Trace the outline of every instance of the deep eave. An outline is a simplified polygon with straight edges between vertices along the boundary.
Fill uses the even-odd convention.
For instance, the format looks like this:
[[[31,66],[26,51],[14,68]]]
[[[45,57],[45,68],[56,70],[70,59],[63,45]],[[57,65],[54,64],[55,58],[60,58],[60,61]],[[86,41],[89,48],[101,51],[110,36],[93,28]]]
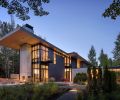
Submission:
[[[40,43],[54,50],[63,54],[63,55],[67,55],[67,53],[55,46],[45,40],[38,36],[33,33],[34,32],[30,30],[27,28],[23,27],[19,27],[17,28],[13,31],[4,36],[5,37],[0,38],[0,45],[15,49],[18,49],[19,50],[21,46],[21,45],[26,44],[34,45],[35,44]]]
[[[40,41],[36,38],[32,36],[34,34],[30,32],[28,34],[27,30],[21,27],[20,27],[11,32],[7,34],[7,35],[0,39],[0,45],[1,45],[11,48],[16,49],[20,49],[20,46],[24,44],[28,44],[32,45],[39,42]]]

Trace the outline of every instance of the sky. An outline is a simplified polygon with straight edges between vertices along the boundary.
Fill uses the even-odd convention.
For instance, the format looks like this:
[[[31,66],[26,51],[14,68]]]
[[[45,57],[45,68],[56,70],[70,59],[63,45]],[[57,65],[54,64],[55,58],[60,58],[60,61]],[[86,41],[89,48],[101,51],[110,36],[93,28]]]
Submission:
[[[100,53],[100,51],[103,47],[104,52],[108,54],[109,57],[113,57],[112,52],[113,49],[115,45],[114,46],[114,41],[115,41],[120,31],[120,18],[115,19],[117,20],[112,20],[109,18],[103,18],[102,14],[112,1],[113,0],[50,0],[50,3],[48,4],[43,5],[46,10],[49,11],[50,14],[47,16],[38,17],[33,15],[31,11],[30,14],[31,19],[27,21],[22,21],[17,18],[14,15],[15,23],[18,24],[23,25],[27,23],[34,27],[35,34],[41,36],[51,43],[63,50],[69,53],[74,51],[78,53],[83,57],[88,60],[88,54],[92,44],[94,46],[96,50],[97,56],[98,57]],[[10,15],[7,14],[7,12],[4,8],[0,8],[0,20],[10,22]]]

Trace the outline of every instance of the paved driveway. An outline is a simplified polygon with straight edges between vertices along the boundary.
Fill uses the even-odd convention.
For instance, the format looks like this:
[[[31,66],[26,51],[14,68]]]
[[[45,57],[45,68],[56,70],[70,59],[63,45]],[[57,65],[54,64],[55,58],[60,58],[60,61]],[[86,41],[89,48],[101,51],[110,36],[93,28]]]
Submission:
[[[73,89],[68,92],[64,94],[56,100],[77,100],[77,90],[75,89]]]
[[[67,85],[59,86],[62,88],[67,88],[71,89],[71,90],[64,94],[56,100],[77,100],[77,90],[84,90],[86,87],[86,85],[80,85],[71,83]],[[59,83],[62,84],[64,83]]]

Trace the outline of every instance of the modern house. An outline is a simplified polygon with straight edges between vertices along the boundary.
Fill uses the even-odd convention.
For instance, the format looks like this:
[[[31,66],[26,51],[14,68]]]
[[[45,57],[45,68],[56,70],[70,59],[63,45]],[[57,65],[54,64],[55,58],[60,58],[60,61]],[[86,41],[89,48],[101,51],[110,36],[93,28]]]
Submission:
[[[16,29],[0,39],[0,45],[19,50],[20,54],[20,70],[19,77],[20,75],[20,80],[27,80],[31,79],[35,82],[44,82],[49,80],[47,79],[54,78],[56,82],[57,81],[61,81],[65,79],[71,82],[75,75],[75,73],[80,72],[82,68],[84,69],[83,72],[86,71],[87,68],[89,64],[87,61],[78,54],[74,52],[70,53],[66,53],[66,52],[62,50],[50,43],[45,40],[34,34],[33,27],[27,24],[23,26],[16,28]]]

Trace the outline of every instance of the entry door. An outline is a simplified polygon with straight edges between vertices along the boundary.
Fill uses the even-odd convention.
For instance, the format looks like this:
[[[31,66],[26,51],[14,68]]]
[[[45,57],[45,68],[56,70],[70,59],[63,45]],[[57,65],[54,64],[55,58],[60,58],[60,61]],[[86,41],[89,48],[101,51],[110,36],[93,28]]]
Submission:
[[[71,68],[65,68],[65,79],[67,79],[67,81],[71,81]]]

